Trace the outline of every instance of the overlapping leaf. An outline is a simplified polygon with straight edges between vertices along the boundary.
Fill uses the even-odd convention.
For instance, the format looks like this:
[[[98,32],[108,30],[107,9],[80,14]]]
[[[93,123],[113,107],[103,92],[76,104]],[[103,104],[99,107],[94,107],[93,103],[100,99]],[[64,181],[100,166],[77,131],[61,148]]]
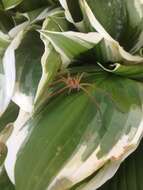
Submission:
[[[7,139],[6,144],[8,148],[8,150],[7,155],[5,160],[4,165],[6,169],[7,174],[9,178],[13,183],[14,185],[14,172],[13,172],[15,167],[15,163],[17,155],[17,153],[23,142],[27,136],[28,135],[29,135],[27,130],[22,130],[23,125],[26,123],[30,116],[30,114],[22,110],[20,110],[17,118],[13,124],[13,130],[11,135],[9,139]],[[22,133],[21,132],[19,136],[19,134],[20,130]]]
[[[13,99],[21,108],[25,110],[30,112],[32,109],[33,104],[35,96],[39,81],[41,77],[41,57],[43,53],[43,44],[39,37],[39,33],[31,29],[30,31],[25,34],[21,43],[18,49],[15,53],[16,71],[16,82],[15,93]]]
[[[142,157],[142,148],[143,144],[141,141],[141,143],[137,150],[128,158],[124,161],[113,179],[112,179],[100,188],[98,189],[101,190],[116,190],[131,190],[129,189],[136,190],[142,190],[143,188],[142,177],[143,173],[142,166],[143,162]],[[77,189],[79,188],[74,188]]]
[[[10,102],[14,92],[16,76],[15,63],[15,51],[18,47],[23,37],[23,30],[10,42],[12,43],[9,43],[8,38],[8,36],[4,36],[7,38],[5,39],[4,37],[1,41],[2,49],[1,52],[3,51],[2,55],[1,73],[1,79],[0,86],[1,84],[0,93],[0,115],[2,115],[4,111],[5,111],[7,107]],[[17,28],[18,27],[14,28],[14,32],[16,35],[19,29]],[[3,49],[5,46],[6,44],[7,46],[7,48]],[[24,24],[21,28],[21,29],[25,27]]]
[[[54,32],[43,30],[45,31],[41,31],[41,35],[42,33],[53,45],[58,52],[63,56],[67,58],[67,60],[72,61],[76,60],[80,61],[82,58],[82,60],[86,60],[86,59],[90,61],[94,64],[96,64],[96,62],[100,62],[102,64],[108,65],[112,63],[118,62],[122,64],[131,64],[129,65],[143,63],[143,58],[139,56],[133,56],[125,51],[123,49],[117,42],[110,39],[105,38],[100,34],[96,32],[92,32],[85,34],[86,33],[72,32]]]
[[[42,1],[35,0],[37,1],[33,0],[2,0],[2,4],[5,10],[8,10],[16,7],[17,10],[21,12],[21,11],[24,12],[31,11],[38,8],[50,5],[56,5],[58,4],[58,0],[40,0]]]
[[[62,5],[65,9],[67,18],[72,22],[75,23],[82,22],[83,18],[84,20],[84,28],[89,31],[98,31],[103,33],[104,28],[114,39],[115,39],[120,42],[120,43],[128,52],[129,50],[133,53],[137,52],[143,45],[142,37],[143,35],[143,4],[142,0],[130,0],[120,1],[112,0],[114,1],[108,0],[109,1],[99,0],[82,0],[76,1],[76,6],[72,2],[72,0],[60,0],[60,1]]]
[[[18,115],[18,113],[19,109],[17,105],[16,105],[12,102],[11,102],[8,107],[8,108],[5,113],[4,113],[0,119],[0,131],[2,131],[5,127],[6,125],[10,123],[15,121]]]
[[[23,131],[27,131],[27,136],[17,155],[15,172],[16,185],[17,189],[21,190],[25,189],[30,190],[33,188],[37,190],[52,189],[57,190],[69,188],[80,182],[99,170],[95,178],[98,182],[94,188],[100,185],[113,175],[123,159],[133,151],[137,146],[140,140],[142,133],[142,95],[143,90],[141,84],[131,80],[122,78],[104,73],[96,73],[87,75],[83,80],[83,81],[94,84],[94,88],[87,88],[91,96],[82,92],[71,93],[68,97],[66,92],[60,95],[59,95],[49,102],[42,112],[32,118],[19,132],[19,136],[23,135]],[[109,162],[113,166],[117,166],[111,169],[111,175],[99,180],[99,176],[107,167]],[[95,103],[91,97],[95,98],[96,103]],[[101,116],[99,109],[98,104],[101,110]],[[25,165],[28,161],[29,165]],[[65,121],[65,115],[67,119]]]
[[[14,186],[10,181],[8,177],[4,168],[3,166],[1,169],[0,167],[0,189],[5,190],[15,190],[15,187]]]
[[[143,4],[142,0],[107,1],[97,0],[78,0],[73,3],[73,0],[59,0],[65,10],[66,18],[60,8],[52,10],[52,8],[58,6],[58,0],[43,0],[39,1],[29,0],[2,0],[0,7],[0,31],[0,62],[2,63],[0,67],[0,102],[1,114],[5,111],[12,97],[15,102],[20,106],[21,110],[18,118],[14,125],[14,130],[11,136],[7,142],[8,150],[8,154],[5,163],[6,170],[10,179],[16,186],[17,190],[46,190],[81,189],[83,190],[96,189],[115,174],[121,163],[127,156],[135,150],[139,143],[142,136],[143,128],[142,124],[143,102],[142,96],[143,90],[142,84],[131,79],[142,80],[143,76],[143,66],[142,49],[143,43],[142,39],[143,35],[143,16],[142,12]],[[76,91],[68,95],[67,94],[68,89],[59,95],[58,91],[65,87],[61,83],[54,88],[52,82],[59,71],[63,71],[68,66],[75,67],[75,71],[68,69],[74,75],[85,72],[82,79],[83,82],[88,83],[88,87],[78,92]],[[7,117],[12,114],[7,110],[1,119],[0,123],[2,128],[11,120],[5,121]],[[49,99],[49,90],[54,90],[57,95]],[[78,63],[80,66],[87,65],[83,68],[77,68]],[[8,34],[8,31],[15,25],[19,25],[12,29]],[[126,50],[126,51],[118,44],[120,43]],[[42,27],[43,18],[45,20]],[[3,8],[8,11],[2,11]],[[37,110],[41,105],[41,109]],[[14,114],[14,119],[17,115]]]

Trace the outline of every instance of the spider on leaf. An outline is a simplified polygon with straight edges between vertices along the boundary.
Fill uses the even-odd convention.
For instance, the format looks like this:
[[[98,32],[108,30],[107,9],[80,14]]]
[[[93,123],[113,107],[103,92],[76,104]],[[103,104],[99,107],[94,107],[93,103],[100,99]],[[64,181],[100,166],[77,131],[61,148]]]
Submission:
[[[95,97],[92,96],[86,87],[90,87],[94,88],[94,86],[92,84],[88,83],[82,82],[83,77],[85,73],[84,72],[80,74],[78,74],[75,76],[71,76],[69,72],[67,75],[67,77],[62,77],[58,80],[54,82],[53,82],[49,85],[52,86],[59,83],[63,83],[65,86],[57,91],[53,93],[52,93],[48,96],[52,97],[61,93],[67,89],[68,89],[68,94],[72,93],[71,92],[76,90],[79,91],[81,90],[86,93],[95,104],[100,111],[100,107],[95,98]],[[101,115],[101,110],[100,113]]]

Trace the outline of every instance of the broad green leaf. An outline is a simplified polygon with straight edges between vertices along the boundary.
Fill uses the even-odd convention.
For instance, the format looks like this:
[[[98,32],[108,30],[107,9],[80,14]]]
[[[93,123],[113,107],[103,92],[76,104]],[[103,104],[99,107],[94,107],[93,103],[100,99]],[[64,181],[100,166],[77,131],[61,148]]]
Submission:
[[[7,10],[13,8],[23,1],[24,0],[2,0],[2,2],[5,10],[6,9]]]
[[[47,99],[47,90],[50,83],[51,83],[60,67],[62,62],[60,56],[51,45],[52,44],[48,44],[45,40],[45,52],[42,58],[42,70],[43,68],[42,76],[39,83],[36,95],[35,102],[35,109],[39,109],[38,108],[42,103],[44,103],[45,99]]]
[[[4,167],[1,167],[0,170],[0,189],[3,190],[15,190],[15,187],[14,186],[10,181],[7,175]]]
[[[12,182],[14,185],[14,171],[15,163],[17,155],[17,153],[23,142],[27,136],[28,132],[27,130],[23,130],[23,126],[27,121],[29,119],[30,115],[29,113],[25,112],[22,110],[20,110],[19,114],[16,120],[13,125],[13,130],[11,135],[8,139],[6,143],[7,147],[8,147],[8,151],[6,159],[4,165],[6,169],[7,174],[9,178]],[[19,135],[20,130],[22,133]]]
[[[39,8],[35,10],[25,13],[22,14],[26,14],[25,15],[29,20],[29,21],[33,23],[38,21],[42,20],[48,16],[50,11],[50,8],[49,8],[41,7],[43,8]]]
[[[15,17],[12,18],[14,19],[16,23],[20,21],[21,20],[27,20],[31,23],[29,24],[33,24],[45,19],[50,13],[52,10],[51,11],[51,6],[49,7],[44,8],[46,7],[44,7],[35,9],[31,11],[23,13],[16,13]]]
[[[5,32],[3,33],[8,33],[9,30],[14,27],[14,23],[12,18],[10,14],[7,13],[0,9],[0,31]]]
[[[52,5],[56,5],[57,7],[58,1],[50,0],[39,0],[41,1],[37,0],[24,0],[17,8],[18,11],[22,12],[26,12],[31,11],[35,9],[41,8],[42,7],[46,7]]]
[[[47,30],[41,30],[41,34],[51,42],[55,48],[60,54],[66,58],[65,63],[68,64],[68,58],[70,63],[71,59],[72,61],[77,60],[87,60],[93,63],[99,62],[102,64],[108,65],[110,63],[118,62],[122,64],[127,64],[131,65],[132,64],[143,63],[143,58],[139,56],[134,56],[128,53],[115,41],[111,39],[103,38],[103,36],[97,32],[83,33],[68,31],[70,32],[54,32]]]
[[[82,17],[83,19],[80,8],[79,7],[79,1],[76,0],[73,4],[73,1],[71,0],[59,0],[62,6],[65,10],[65,14],[68,21],[76,25],[77,28],[81,31],[85,31],[85,27],[82,21]]]
[[[10,40],[9,36],[1,32],[0,33],[0,64],[2,64],[2,59],[5,51],[8,46],[10,42]],[[0,72],[2,75],[3,72],[1,68]],[[2,69],[2,65],[0,66]]]
[[[5,113],[4,113],[0,119],[0,166],[2,165],[6,157],[7,153],[6,141],[7,141],[13,130],[13,123],[16,119],[17,118],[19,109],[18,108],[15,104],[11,102],[8,107],[8,108]]]
[[[114,177],[109,181],[98,189],[101,190],[122,190],[131,190],[129,189],[136,190],[142,190],[143,188],[142,177],[143,173],[142,166],[143,163],[142,158],[142,147],[143,143],[141,141],[141,143],[137,150],[128,158],[122,164]],[[79,184],[73,188],[71,189],[74,190],[78,190],[81,188],[79,188],[81,184]],[[91,178],[85,181],[84,184],[88,184],[92,178],[91,176]],[[84,189],[84,187],[83,185],[81,189]],[[95,190],[95,188],[93,189]]]
[[[110,0],[105,1],[103,0],[77,0],[76,3],[76,7],[74,2],[73,4],[71,0],[60,0],[61,4],[65,10],[65,13],[68,20],[73,23],[80,29],[76,23],[83,22],[81,23],[85,25],[82,28],[88,32],[91,31],[96,31],[106,34],[109,38],[109,35],[120,43],[127,51],[131,51],[132,53],[136,53],[143,45],[143,39],[142,41],[143,33],[143,4],[142,0],[120,0],[122,1]]]
[[[143,142],[141,142],[141,143],[137,150],[123,163],[117,173],[114,178],[109,181],[109,182],[99,189],[100,190],[108,190],[106,189],[115,190],[131,190],[129,189],[136,190],[142,190],[143,188],[142,177],[143,173],[142,166],[143,162],[142,157],[142,150]]]
[[[73,22],[79,22],[83,19],[81,9],[80,11],[79,1],[76,0],[73,4],[73,1],[71,0],[67,0],[69,1],[63,0],[59,0],[61,4],[66,11],[67,19],[71,20]]]
[[[23,31],[17,34],[17,35],[11,42],[6,49],[5,48],[4,54],[2,58],[1,71],[0,80],[1,82],[0,87],[0,115],[2,115],[6,109],[8,105],[9,104],[14,92],[15,84],[15,73],[16,75],[15,66],[15,51],[18,47],[22,39],[23,35]],[[17,28],[16,30],[17,26],[14,33],[16,34]],[[8,43],[8,41],[5,42]]]
[[[8,123],[5,127],[0,133],[0,169],[2,167],[7,155],[7,149],[6,142],[12,133],[13,129],[13,124],[12,123]]]
[[[15,53],[16,71],[16,83],[14,97],[13,96],[13,101],[17,104],[24,110],[30,112],[32,111],[33,105],[34,100],[39,82],[42,74],[41,67],[41,58],[43,54],[44,50],[44,47],[42,41],[40,40],[40,36],[38,32],[37,33],[34,29],[30,29],[26,31],[25,30],[25,35],[24,35],[20,45],[19,46]]]
[[[19,109],[17,105],[16,105],[12,102],[11,102],[8,107],[7,109],[0,119],[0,131],[2,131],[5,126],[10,123],[15,121],[18,115],[18,113]]]
[[[76,30],[74,26],[66,20],[65,16],[64,15],[64,11],[60,8],[56,8],[50,11],[49,12],[47,19],[45,19],[45,22],[44,20],[42,30],[47,30],[60,32],[72,30]]]
[[[6,108],[2,108],[3,101],[4,87],[5,79],[4,66],[2,65],[3,57],[7,47],[8,47],[8,46],[10,42],[9,36],[0,32],[0,106],[1,104],[0,112],[2,112],[7,108],[5,107]],[[4,109],[3,111],[1,110]],[[0,114],[1,115],[3,113]]]
[[[37,109],[47,98],[47,90],[49,85],[52,81],[57,73],[58,70],[61,69],[62,63],[62,59],[60,54],[56,51],[47,38],[46,38],[42,35],[41,34],[41,38],[44,43],[45,47],[45,51],[42,57],[42,61],[41,59],[42,65],[42,75],[38,88],[35,100],[35,109]],[[63,11],[59,9],[55,9],[49,14],[48,18],[44,21],[42,29],[45,30],[47,29],[53,31],[65,31],[71,28],[71,26],[65,19]]]
[[[80,0],[82,1],[86,1],[91,9],[93,13],[98,20],[107,31],[114,39],[118,40],[125,49],[129,51],[130,50],[134,52],[135,52],[140,48],[143,46],[143,41],[141,38],[143,29],[143,4],[142,0],[123,0],[119,1],[113,0],[114,1],[108,0],[107,1],[101,0]],[[142,43],[138,41],[142,40]],[[140,43],[140,47],[138,43]]]
[[[143,64],[131,65],[133,66],[129,65],[131,66],[126,65],[122,65],[118,63],[113,64],[109,67],[108,68],[104,66],[99,63],[97,64],[106,71],[122,76],[134,79],[141,80],[143,79]]]
[[[2,3],[5,10],[8,10],[16,7],[16,10],[24,12],[31,11],[35,9],[50,5],[57,6],[59,4],[58,0],[39,0],[41,1],[37,0],[2,0]]]
[[[82,91],[68,94],[68,90],[56,96],[46,105],[42,111],[32,117],[30,121],[19,131],[19,137],[23,134],[27,133],[19,151],[18,150],[17,157],[13,162],[16,163],[15,168],[15,172],[16,188],[19,190],[31,190],[31,188],[38,190],[52,189],[53,190],[67,189],[82,181],[97,171],[101,172],[100,168],[104,168],[109,162],[114,163],[116,162],[118,167],[124,158],[134,151],[140,140],[143,128],[142,125],[142,96],[143,88],[141,83],[132,80],[119,77],[112,74],[97,72],[92,72],[83,76],[82,81],[89,84],[91,84],[95,87],[88,87],[87,89],[88,95]],[[61,89],[62,85],[58,85],[59,87]],[[113,173],[114,173],[116,168],[115,167]]]

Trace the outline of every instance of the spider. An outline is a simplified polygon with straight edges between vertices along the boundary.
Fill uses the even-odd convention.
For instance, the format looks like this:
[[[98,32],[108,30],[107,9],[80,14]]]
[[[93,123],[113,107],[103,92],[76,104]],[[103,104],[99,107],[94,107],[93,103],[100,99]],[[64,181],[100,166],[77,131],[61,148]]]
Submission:
[[[75,90],[79,91],[81,90],[85,92],[96,105],[100,111],[100,107],[99,105],[95,99],[88,91],[85,87],[92,87],[93,89],[93,85],[91,84],[82,82],[83,77],[85,73],[78,74],[75,76],[71,76],[68,72],[67,77],[63,77],[56,81],[51,84],[50,86],[54,86],[53,85],[61,82],[66,86],[62,88],[56,92],[50,94],[50,97],[54,96],[61,93],[67,89],[68,89],[68,94],[72,92],[71,91]]]

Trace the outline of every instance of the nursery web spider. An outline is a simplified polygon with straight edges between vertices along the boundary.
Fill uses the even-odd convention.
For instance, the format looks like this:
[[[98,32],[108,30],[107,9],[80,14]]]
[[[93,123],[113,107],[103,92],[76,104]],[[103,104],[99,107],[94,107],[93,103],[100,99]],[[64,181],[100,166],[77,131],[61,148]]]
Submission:
[[[52,86],[59,83],[63,83],[65,86],[62,88],[55,92],[50,94],[49,96],[52,97],[61,93],[67,89],[68,89],[68,94],[75,90],[79,91],[81,90],[85,92],[95,104],[98,108],[100,111],[100,107],[99,105],[95,99],[86,88],[87,87],[93,87],[91,88],[95,87],[91,84],[89,83],[82,82],[83,77],[85,73],[78,74],[75,76],[71,76],[69,72],[67,75],[67,77],[62,77],[56,81],[51,83],[50,86]]]

